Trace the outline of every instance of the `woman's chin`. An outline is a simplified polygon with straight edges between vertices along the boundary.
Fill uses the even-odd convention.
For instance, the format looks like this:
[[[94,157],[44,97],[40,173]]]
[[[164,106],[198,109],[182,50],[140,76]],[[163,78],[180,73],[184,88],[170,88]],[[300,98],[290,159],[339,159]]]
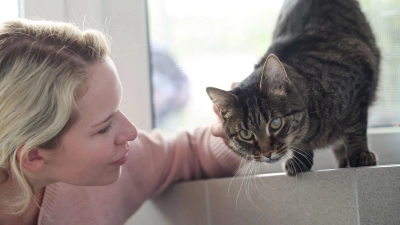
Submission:
[[[84,185],[82,186],[102,186],[109,185],[116,182],[120,177],[121,176],[122,168],[120,167],[118,171],[114,171],[113,173],[107,174],[101,174],[103,175],[99,176],[99,179],[95,180]]]

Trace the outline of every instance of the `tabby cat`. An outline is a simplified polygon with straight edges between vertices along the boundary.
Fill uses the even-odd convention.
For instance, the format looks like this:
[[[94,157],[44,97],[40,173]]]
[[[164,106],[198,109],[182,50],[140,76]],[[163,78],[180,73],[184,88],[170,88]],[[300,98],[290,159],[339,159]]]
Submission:
[[[273,37],[273,43],[250,75],[231,91],[226,91],[211,87],[206,88],[208,95],[219,110],[223,118],[223,129],[229,140],[230,147],[237,153],[249,159],[261,162],[274,163],[291,150],[293,155],[283,165],[288,175],[292,176],[299,172],[309,171],[313,164],[313,150],[321,148],[331,147],[340,168],[377,165],[376,156],[368,150],[366,130],[367,126],[368,108],[373,101],[377,87],[380,59],[380,51],[376,45],[374,36],[370,27],[356,0],[285,0]]]

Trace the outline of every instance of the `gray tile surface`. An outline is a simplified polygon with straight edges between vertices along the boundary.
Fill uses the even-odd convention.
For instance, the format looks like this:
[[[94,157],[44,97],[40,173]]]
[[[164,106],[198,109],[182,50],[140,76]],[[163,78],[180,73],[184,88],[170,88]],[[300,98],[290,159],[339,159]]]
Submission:
[[[358,203],[360,219],[360,224],[365,225],[400,225],[400,166],[396,166],[386,166],[362,168],[356,170],[357,189],[358,197]]]
[[[272,224],[283,225],[287,224],[306,225],[318,224],[347,225],[356,224],[356,209],[354,195],[353,177],[354,169],[343,169],[339,170],[319,171],[301,174],[296,177],[288,177],[283,174],[278,174],[253,177],[238,177],[231,181],[231,179],[225,179],[211,180],[208,185],[210,198],[210,215],[212,225],[237,225],[250,224],[254,225],[263,224]]]
[[[207,199],[205,190],[206,182],[202,181],[196,181],[194,182],[188,182],[174,185],[168,189],[161,195],[145,203],[140,209],[125,225],[207,225],[208,221],[207,210]]]
[[[182,183],[173,186],[157,198],[147,202],[132,218],[126,225],[244,225],[248,224],[279,225],[293,224],[298,225],[381,225],[400,225],[400,165],[382,166],[318,171],[300,174],[296,177],[289,177],[282,173],[268,174],[253,176],[240,176],[233,178],[216,179]],[[244,174],[254,174],[255,168],[250,166]]]

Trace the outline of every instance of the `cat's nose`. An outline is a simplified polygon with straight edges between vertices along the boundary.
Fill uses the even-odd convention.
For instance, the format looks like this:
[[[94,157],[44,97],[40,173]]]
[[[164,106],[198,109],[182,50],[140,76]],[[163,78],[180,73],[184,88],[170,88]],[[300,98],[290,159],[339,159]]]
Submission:
[[[268,158],[271,158],[272,152],[273,151],[269,151],[262,154],[264,155],[264,156]]]

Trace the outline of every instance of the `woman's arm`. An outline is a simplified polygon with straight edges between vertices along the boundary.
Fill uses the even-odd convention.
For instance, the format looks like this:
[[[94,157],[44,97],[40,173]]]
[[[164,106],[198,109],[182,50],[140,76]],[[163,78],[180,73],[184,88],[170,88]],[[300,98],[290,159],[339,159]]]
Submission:
[[[130,144],[129,160],[124,169],[132,179],[136,179],[143,180],[138,188],[143,190],[143,194],[148,197],[152,197],[160,193],[171,184],[178,181],[221,177],[234,175],[238,168],[241,158],[231,151],[221,138],[215,137],[211,135],[209,127],[203,127],[190,131],[181,131],[172,137],[163,136],[157,129],[150,133],[140,132],[138,138]]]

